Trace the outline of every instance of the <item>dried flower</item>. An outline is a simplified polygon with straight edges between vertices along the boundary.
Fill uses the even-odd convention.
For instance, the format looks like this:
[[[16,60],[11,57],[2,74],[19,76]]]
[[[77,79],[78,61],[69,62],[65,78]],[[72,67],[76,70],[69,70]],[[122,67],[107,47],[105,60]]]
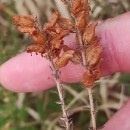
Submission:
[[[59,39],[53,38],[55,39],[50,40],[49,47],[50,45],[50,55],[54,58],[59,57],[59,55],[62,49],[64,42],[64,41]]]
[[[104,48],[100,45],[96,44],[92,44],[91,46],[87,47],[86,52],[86,57],[87,65],[90,67],[96,65],[100,60],[101,53],[103,49]]]
[[[76,18],[77,22],[77,26],[79,30],[84,30],[88,22],[88,17],[85,12],[86,11],[81,11],[83,12],[80,12],[78,16]]]
[[[64,52],[71,50],[73,50],[74,52],[73,56],[74,57],[70,58],[70,61],[74,64],[78,64],[82,63],[82,57],[80,52],[75,51],[69,47],[66,45],[64,45],[63,48]]]
[[[18,26],[17,29],[19,31],[22,33],[30,33],[31,34],[35,31],[37,30],[33,27],[23,26]]]
[[[46,37],[45,33],[43,33],[38,30],[39,31],[36,30],[34,31],[33,31],[31,36],[32,36],[33,41],[38,44],[42,44],[46,41]]]
[[[81,11],[82,5],[82,0],[73,0],[72,3],[71,9],[70,9],[72,14],[76,15]]]
[[[12,21],[15,26],[16,24],[19,25],[31,27],[34,27],[35,25],[35,19],[34,21],[33,17],[25,16],[14,16]]]
[[[32,52],[35,52],[36,54],[41,53],[42,57],[44,53],[45,53],[47,49],[44,45],[32,44],[34,45],[29,45],[31,46],[27,47],[27,53],[31,53],[32,56]]]
[[[97,22],[93,22],[93,23],[87,26],[84,32],[83,36],[83,40],[85,44],[89,44],[95,37],[95,29],[98,24]]]
[[[87,71],[83,74],[83,82],[85,86],[86,87],[91,88],[89,87],[93,87],[93,85],[96,79],[95,75],[89,70],[85,70]]]
[[[61,57],[57,59],[55,63],[57,67],[57,68],[61,68],[67,65],[70,60],[70,58],[72,58],[74,54],[74,51],[72,50],[68,50],[70,51],[66,51]]]
[[[60,17],[58,20],[58,24],[62,29],[67,30],[73,30],[75,28],[74,23],[70,20],[69,19]]]
[[[45,24],[43,29],[46,30],[53,27],[54,25],[55,27],[55,23],[56,24],[58,19],[60,16],[59,12],[57,11],[55,11],[50,19],[48,23]]]

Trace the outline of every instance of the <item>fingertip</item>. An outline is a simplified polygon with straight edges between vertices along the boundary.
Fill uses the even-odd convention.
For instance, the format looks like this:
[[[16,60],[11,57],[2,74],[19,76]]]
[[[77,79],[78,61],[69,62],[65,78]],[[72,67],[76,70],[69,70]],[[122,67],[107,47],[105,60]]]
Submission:
[[[54,81],[52,78],[51,72],[50,70],[48,61],[47,61],[39,55],[35,55],[34,53],[31,57],[28,53],[25,52],[11,59],[3,64],[0,68],[0,82],[3,86],[12,91],[17,92],[34,92],[42,90],[45,90],[55,85]]]
[[[102,130],[130,130],[130,125],[129,121],[130,113],[129,108],[130,110],[130,98],[123,107],[109,120],[104,126]]]

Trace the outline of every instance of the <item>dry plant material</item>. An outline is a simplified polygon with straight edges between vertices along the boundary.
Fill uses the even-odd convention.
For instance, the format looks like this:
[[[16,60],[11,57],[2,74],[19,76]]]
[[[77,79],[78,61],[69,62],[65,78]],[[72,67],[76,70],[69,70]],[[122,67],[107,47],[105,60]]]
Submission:
[[[82,63],[83,67],[84,67],[85,71],[83,75],[83,82],[84,86],[88,89],[88,93],[89,97],[91,114],[92,124],[92,130],[97,130],[96,125],[96,121],[94,105],[92,93],[92,89],[96,80],[99,80],[101,76],[101,68],[100,70],[101,62],[103,61],[101,57],[101,53],[103,50],[102,46],[100,45],[99,44],[99,39],[95,34],[95,29],[98,24],[97,22],[92,22],[94,23],[89,24],[89,11],[91,10],[87,0],[66,0],[65,3],[66,4],[69,6],[71,15],[73,17],[75,26],[76,38],[77,42],[78,42],[80,47],[79,49],[81,53],[81,55],[80,53],[81,58],[75,58],[78,59],[79,63]],[[66,50],[67,46],[64,50]]]
[[[60,99],[61,100],[57,103],[61,105],[61,110],[62,108],[63,115],[61,119],[63,121],[62,126],[64,126],[66,130],[71,130],[72,128],[72,122],[70,118],[69,120],[69,116],[67,112],[62,91],[62,85],[60,79],[60,72],[59,68],[61,68],[68,64],[69,61],[72,60],[76,59],[76,52],[72,49],[67,51],[63,51],[63,53],[64,54],[60,55],[63,48],[65,44],[63,38],[69,35],[70,31],[74,30],[74,26],[73,22],[68,19],[61,17],[60,13],[57,11],[56,10],[50,19],[49,22],[44,25],[43,29],[41,29],[38,25],[38,23],[35,17],[25,16],[14,16],[12,21],[14,25],[17,25],[17,30],[21,32],[22,33],[26,33],[30,36],[34,43],[31,45],[27,47],[27,53],[31,53],[31,56],[33,52],[35,52],[37,56],[39,53],[48,60],[49,60],[51,64],[51,68],[55,82],[56,82],[58,93]]]
[[[60,79],[60,71],[59,69],[65,66],[70,62],[74,64],[82,64],[85,70],[84,74],[83,75],[83,82],[84,86],[88,89],[89,96],[91,109],[91,113],[93,128],[93,130],[96,130],[95,112],[94,107],[92,95],[92,88],[96,80],[100,79],[101,75],[101,71],[100,68],[102,60],[101,55],[101,51],[102,53],[103,49],[101,45],[99,45],[99,39],[95,34],[95,29],[97,25],[97,22],[92,22],[94,23],[89,24],[89,15],[90,7],[87,0],[60,0],[67,5],[69,5],[71,16],[73,17],[74,21],[72,21],[66,18],[63,18],[58,11],[55,11],[49,21],[49,22],[46,23],[42,29],[38,26],[38,23],[36,18],[31,16],[14,16],[13,19],[13,23],[17,26],[17,30],[21,32],[22,33],[28,33],[32,39],[34,43],[28,47],[27,48],[27,52],[32,54],[34,51],[36,54],[40,54],[39,53],[48,60],[50,61],[54,79],[56,83],[59,96],[60,100],[61,101],[57,103],[61,105],[63,115],[64,116],[60,119],[64,121],[64,126],[66,130],[70,130],[72,129],[71,124],[68,113],[67,113],[62,91],[62,85]],[[78,51],[74,50],[65,44],[63,38],[67,36],[73,32],[77,33],[76,34],[76,38],[80,46]]]

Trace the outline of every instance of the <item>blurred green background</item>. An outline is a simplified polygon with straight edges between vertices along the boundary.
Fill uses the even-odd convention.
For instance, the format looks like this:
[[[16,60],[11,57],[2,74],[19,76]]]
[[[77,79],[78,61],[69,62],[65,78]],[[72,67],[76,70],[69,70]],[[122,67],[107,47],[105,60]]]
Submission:
[[[59,117],[61,113],[60,107],[54,102],[58,101],[58,96],[50,91],[55,90],[55,88],[43,92],[35,93],[14,93],[7,90],[0,86],[0,130],[61,130],[59,123]],[[11,21],[13,15],[17,14],[22,15],[28,15],[32,14],[38,16],[42,25],[46,22],[51,15],[54,10],[58,8],[63,15],[70,18],[67,7],[62,4],[59,0],[0,0],[0,65],[6,61],[17,54],[21,53],[25,50],[26,46],[30,42],[27,37],[17,32]],[[124,74],[118,73],[102,79],[101,78],[101,82],[96,85],[94,91],[94,99],[97,112],[97,122],[98,126],[102,126],[125,102],[130,94],[130,74]],[[69,112],[74,122],[74,130],[85,130],[89,128],[90,123],[90,119],[88,97],[87,91],[83,88],[81,84],[64,84],[65,94],[65,101],[69,108]],[[97,20],[101,22],[106,19],[121,14],[130,10],[130,4],[129,0],[90,0],[93,13],[91,14],[92,20]]]

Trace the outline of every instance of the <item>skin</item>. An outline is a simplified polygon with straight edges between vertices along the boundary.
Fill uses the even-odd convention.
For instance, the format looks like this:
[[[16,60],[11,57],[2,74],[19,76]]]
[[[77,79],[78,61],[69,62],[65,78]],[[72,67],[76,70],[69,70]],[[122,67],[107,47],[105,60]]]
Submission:
[[[15,92],[34,92],[38,91],[45,90],[54,86],[55,85],[54,81],[52,77],[51,71],[49,67],[49,63],[43,58],[39,55],[40,56],[36,56],[34,53],[32,57],[27,53],[25,52],[11,59],[2,65],[0,67],[0,83],[8,89]],[[102,76],[103,76],[117,72],[130,72],[130,12],[129,12],[119,16],[118,16],[114,18],[106,20],[106,21],[98,26],[96,30],[97,35],[101,38],[101,42],[100,43],[104,48],[104,50],[102,54],[104,61],[102,65]],[[101,130],[130,130],[130,99],[128,99],[128,100],[124,106],[105,124],[103,129]],[[83,69],[81,65],[74,65],[70,63],[67,66],[62,69],[61,70],[61,80],[64,82],[78,82],[82,81],[82,75]],[[65,39],[65,40],[68,45],[69,43],[69,46],[75,48],[74,44],[75,40],[73,35],[72,35]]]

